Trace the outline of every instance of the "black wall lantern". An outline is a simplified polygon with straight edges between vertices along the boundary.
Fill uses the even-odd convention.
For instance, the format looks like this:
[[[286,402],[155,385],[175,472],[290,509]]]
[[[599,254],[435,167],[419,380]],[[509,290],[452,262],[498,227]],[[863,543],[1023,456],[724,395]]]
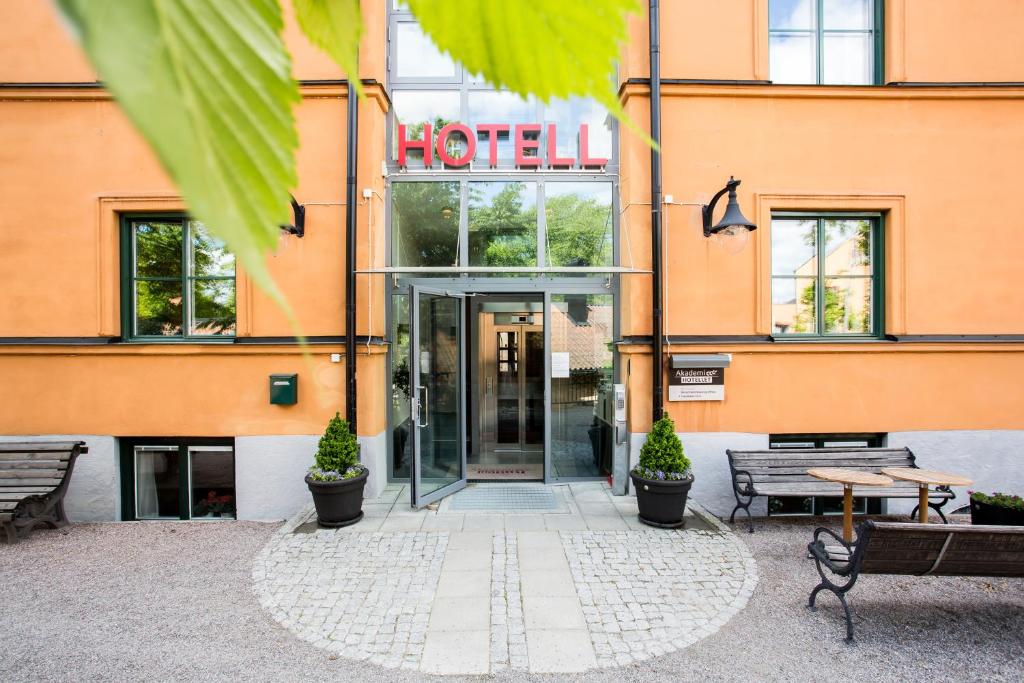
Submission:
[[[298,203],[294,196],[291,196],[291,205],[293,212],[293,224],[280,226],[281,229],[290,234],[295,235],[301,239],[304,235],[305,213],[305,207]]]
[[[702,206],[703,228],[705,238],[717,235],[737,235],[739,230],[750,231],[756,230],[756,225],[745,218],[741,211],[737,201],[736,187],[742,182],[731,177],[725,187],[714,195],[709,204]],[[728,200],[725,212],[721,220],[716,224],[712,226],[712,217],[717,201],[728,191]]]

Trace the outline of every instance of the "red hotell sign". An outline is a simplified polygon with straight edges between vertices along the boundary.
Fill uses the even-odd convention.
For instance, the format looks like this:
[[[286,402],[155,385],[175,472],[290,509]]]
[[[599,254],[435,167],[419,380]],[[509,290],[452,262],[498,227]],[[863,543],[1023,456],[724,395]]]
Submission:
[[[551,168],[569,168],[577,165],[582,168],[604,167],[609,159],[589,156],[589,132],[587,123],[579,126],[579,159],[568,157],[559,157],[557,153],[557,125],[550,122],[547,126],[546,157],[541,158],[539,134],[542,129],[542,124],[515,124],[514,132],[515,166],[520,167],[541,167],[543,161]],[[498,165],[498,142],[500,133],[510,133],[510,124],[476,124],[476,134],[467,124],[453,123],[442,127],[438,133],[435,146],[438,157],[445,166],[460,167],[468,165],[476,156],[478,134],[486,138],[488,146],[488,160],[490,168]],[[407,151],[413,149],[423,152],[424,165],[428,168],[432,167],[433,154],[429,153],[431,144],[433,128],[431,124],[424,123],[422,140],[408,140],[406,124],[398,125],[398,164],[405,168]],[[467,143],[461,156],[452,156],[447,149],[448,138],[454,133],[461,134]],[[526,156],[527,150],[535,150],[535,156]],[[526,134],[533,134],[538,137],[527,138]]]

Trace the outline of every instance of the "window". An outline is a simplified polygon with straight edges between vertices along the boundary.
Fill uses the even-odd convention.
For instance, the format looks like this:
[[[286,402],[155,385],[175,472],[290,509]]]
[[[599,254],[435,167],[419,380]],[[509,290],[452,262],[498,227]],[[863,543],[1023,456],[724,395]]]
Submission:
[[[881,265],[880,215],[846,214],[811,215],[774,213],[771,225],[772,297],[773,334],[777,337],[878,337],[882,335],[881,293],[879,284]]]
[[[468,199],[469,239],[469,266],[518,267],[531,267],[537,265],[537,183],[528,182],[470,182]]]
[[[770,435],[770,449],[827,448],[882,447],[884,439],[884,434],[839,434],[823,435],[791,434],[791,435]],[[827,515],[841,515],[843,511],[843,500],[841,496],[833,497],[780,497],[768,496],[768,516]],[[854,497],[853,502],[853,510],[855,514],[881,514],[883,499]]]
[[[126,520],[211,519],[232,519],[236,518],[235,472],[233,442],[229,439],[121,438],[122,517]]]
[[[459,182],[399,182],[392,185],[392,213],[391,220],[392,264],[398,266],[427,267],[451,267],[459,264],[459,231],[461,207]]]
[[[880,83],[882,79],[881,49],[882,0],[769,0],[769,37],[770,77],[774,83],[801,84],[867,85]]]
[[[211,235],[201,223],[181,216],[128,217],[122,224],[122,304],[124,337],[132,340],[163,341],[232,338],[236,328],[235,259],[222,242]]]

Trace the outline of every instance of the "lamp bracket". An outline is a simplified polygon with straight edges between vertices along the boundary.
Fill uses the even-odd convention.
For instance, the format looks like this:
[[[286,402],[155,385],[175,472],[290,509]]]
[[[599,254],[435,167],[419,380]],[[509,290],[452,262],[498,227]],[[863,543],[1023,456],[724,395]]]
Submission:
[[[280,226],[281,229],[289,234],[295,235],[300,238],[304,237],[305,217],[305,211],[306,207],[298,203],[294,196],[290,196],[290,202],[293,213],[293,224]]]
[[[701,206],[702,214],[703,231],[705,237],[711,236],[712,218],[714,210],[720,198],[728,192],[733,191],[740,185],[741,181],[736,180],[731,176],[725,187],[716,193],[712,198],[709,203]]]

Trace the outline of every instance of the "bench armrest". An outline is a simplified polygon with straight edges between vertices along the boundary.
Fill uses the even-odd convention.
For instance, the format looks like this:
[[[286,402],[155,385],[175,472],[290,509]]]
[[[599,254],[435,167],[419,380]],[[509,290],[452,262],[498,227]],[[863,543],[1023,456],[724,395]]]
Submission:
[[[812,542],[808,544],[808,550],[817,562],[824,565],[832,572],[837,575],[844,576],[848,575],[851,571],[853,566],[854,544],[848,544],[838,535],[829,528],[820,527],[815,530]],[[846,549],[849,554],[849,558],[844,567],[840,567],[835,564],[829,556],[826,550],[824,541],[819,539],[822,534],[828,535],[840,545]]]
[[[751,497],[755,495],[752,476],[750,473],[744,470],[733,470],[733,483],[734,489],[740,496]],[[739,476],[745,476],[747,480],[743,485],[739,480]]]

